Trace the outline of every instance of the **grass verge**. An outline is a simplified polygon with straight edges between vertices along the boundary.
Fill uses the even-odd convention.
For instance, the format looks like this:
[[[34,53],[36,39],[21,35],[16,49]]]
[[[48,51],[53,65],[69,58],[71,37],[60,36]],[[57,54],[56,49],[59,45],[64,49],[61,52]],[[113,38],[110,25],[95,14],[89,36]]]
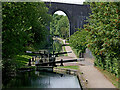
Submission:
[[[79,68],[79,66],[74,66],[76,65],[72,66],[60,66],[56,68],[63,68],[74,69],[78,70]]]

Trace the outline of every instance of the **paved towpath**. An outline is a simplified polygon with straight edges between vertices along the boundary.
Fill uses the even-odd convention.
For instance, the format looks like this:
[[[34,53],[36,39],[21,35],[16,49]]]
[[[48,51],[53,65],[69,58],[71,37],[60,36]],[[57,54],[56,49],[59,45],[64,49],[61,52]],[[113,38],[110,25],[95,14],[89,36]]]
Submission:
[[[115,88],[115,87],[102,73],[95,68],[93,64],[93,60],[87,58],[86,57],[84,61],[80,61],[76,63],[74,62],[70,64],[73,65],[75,64],[79,65],[80,71],[84,73],[82,75],[83,77],[83,78],[88,80],[87,88]],[[72,53],[70,53],[69,52],[68,57],[74,58],[77,58],[73,51],[72,50],[70,46],[65,46],[66,51],[72,51]],[[63,39],[64,44],[66,44],[64,40]],[[69,65],[70,63],[67,64]],[[65,65],[67,65],[66,63]]]

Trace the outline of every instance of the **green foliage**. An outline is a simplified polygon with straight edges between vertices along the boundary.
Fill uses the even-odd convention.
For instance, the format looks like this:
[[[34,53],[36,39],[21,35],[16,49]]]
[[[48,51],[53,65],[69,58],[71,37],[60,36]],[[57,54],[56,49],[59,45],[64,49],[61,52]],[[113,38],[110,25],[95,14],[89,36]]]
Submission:
[[[53,42],[53,50],[57,52],[60,52],[62,49],[62,43],[61,43],[57,40]]]
[[[56,30],[58,21],[61,19],[62,15],[60,15],[54,14],[53,17],[52,22],[50,22],[50,33],[52,36],[57,35],[59,35],[59,31]]]
[[[119,7],[120,3],[118,2],[89,2],[84,4],[90,4],[91,9],[92,13],[88,19],[88,21],[87,19],[88,24],[84,25],[84,29],[82,31],[84,32],[79,31],[75,32],[70,38],[70,41],[71,45],[73,48],[79,50],[76,52],[80,52],[79,51],[84,53],[86,46],[87,43],[87,46],[92,52],[95,58],[95,62],[94,63],[95,65],[100,67],[105,70],[105,69],[110,72],[115,74],[117,77],[118,75],[119,62],[120,56],[120,34],[119,25],[120,27],[119,18]]]
[[[2,52],[1,53],[2,48],[2,35],[1,31],[2,27],[2,5],[0,1],[0,71],[1,73],[2,63],[2,56],[1,58]]]
[[[92,52],[96,59],[95,60],[95,65],[102,67],[104,69],[108,70],[110,72],[116,74],[114,75],[118,75],[118,62],[120,58],[120,34],[119,25],[120,27],[119,18],[119,7],[120,3],[118,2],[93,2],[95,3],[90,3],[91,8],[92,12],[89,19],[88,20],[89,24],[88,24],[84,26],[86,31],[88,32],[88,40],[87,38],[88,45],[87,45],[88,47]]]
[[[18,55],[14,56],[13,62],[17,65],[16,66],[16,68],[19,68],[24,66],[28,64],[29,59],[33,58],[32,57],[28,55]],[[16,64],[16,63],[17,63],[18,64]]]
[[[3,23],[2,30],[2,38],[3,42],[2,46],[3,70],[4,73],[7,73],[7,71],[15,71],[17,67],[18,68],[20,68],[22,66],[26,65],[26,62],[27,64],[29,58],[31,58],[31,57],[27,55],[23,55],[25,54],[24,51],[29,50],[35,51],[36,50],[35,46],[38,49],[42,47],[45,47],[48,43],[47,38],[49,34],[47,27],[52,18],[51,15],[50,15],[47,13],[48,9],[43,2],[2,2],[2,16],[3,20],[2,25]]]
[[[65,38],[69,37],[69,21],[67,17],[67,16],[60,15],[54,14],[53,16],[53,20],[50,24],[50,33],[52,36],[57,35],[61,37],[61,38]]]
[[[87,42],[86,38],[87,34],[87,33],[84,29],[80,29],[80,30],[75,32],[74,34],[70,36],[70,39],[69,43],[70,41],[70,46],[74,48],[75,49],[77,49],[78,55],[80,53],[84,53],[86,48]]]
[[[3,5],[2,12],[4,13],[2,14],[3,20],[3,27],[2,31],[3,39],[3,58],[10,58],[20,53],[24,53],[22,52],[25,51],[26,47],[33,45],[38,43],[39,44],[45,41],[46,38],[48,34],[46,28],[49,23],[51,17],[47,13],[48,9],[46,7],[44,3],[39,3],[21,2],[22,3],[16,2],[4,2],[2,3]]]
[[[58,27],[58,31],[60,31],[60,37],[64,38],[68,38],[69,36],[69,22],[67,16],[63,16],[59,21],[57,27]]]
[[[18,68],[24,67],[28,62],[30,60],[27,60],[33,57],[26,55],[16,55],[16,57],[15,55],[13,59],[3,59],[3,63],[2,61],[3,65],[2,69],[3,77],[3,83],[5,78],[5,80],[7,80],[7,83],[11,77],[9,76],[13,73],[16,72]],[[7,79],[6,78],[7,76]]]

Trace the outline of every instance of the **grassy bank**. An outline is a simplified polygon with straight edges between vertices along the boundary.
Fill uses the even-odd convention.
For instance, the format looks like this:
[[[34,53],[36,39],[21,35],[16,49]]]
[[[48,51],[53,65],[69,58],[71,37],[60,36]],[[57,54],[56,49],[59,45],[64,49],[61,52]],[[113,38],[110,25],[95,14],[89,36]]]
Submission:
[[[30,68],[30,66],[28,66],[29,59],[33,58],[32,57],[32,56],[36,56],[36,54],[30,53],[21,53],[23,54],[16,55],[13,57],[13,61],[16,65],[16,68]],[[27,47],[27,51],[33,51],[34,52],[40,50],[36,47],[30,46],[32,47]]]
[[[27,65],[29,61],[29,59],[33,58],[32,57],[28,55],[18,55],[14,56],[14,63],[16,63],[17,68],[21,68],[25,66],[27,66]]]

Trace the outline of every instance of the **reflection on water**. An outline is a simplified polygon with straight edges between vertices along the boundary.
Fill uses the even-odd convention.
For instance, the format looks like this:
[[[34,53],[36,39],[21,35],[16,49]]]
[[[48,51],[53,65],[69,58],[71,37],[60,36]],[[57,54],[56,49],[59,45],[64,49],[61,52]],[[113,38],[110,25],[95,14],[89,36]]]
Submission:
[[[18,75],[9,82],[5,87],[11,87],[26,88],[80,88],[79,82],[76,76],[68,75],[59,74],[47,72],[33,71],[31,72],[24,72],[18,73]]]

